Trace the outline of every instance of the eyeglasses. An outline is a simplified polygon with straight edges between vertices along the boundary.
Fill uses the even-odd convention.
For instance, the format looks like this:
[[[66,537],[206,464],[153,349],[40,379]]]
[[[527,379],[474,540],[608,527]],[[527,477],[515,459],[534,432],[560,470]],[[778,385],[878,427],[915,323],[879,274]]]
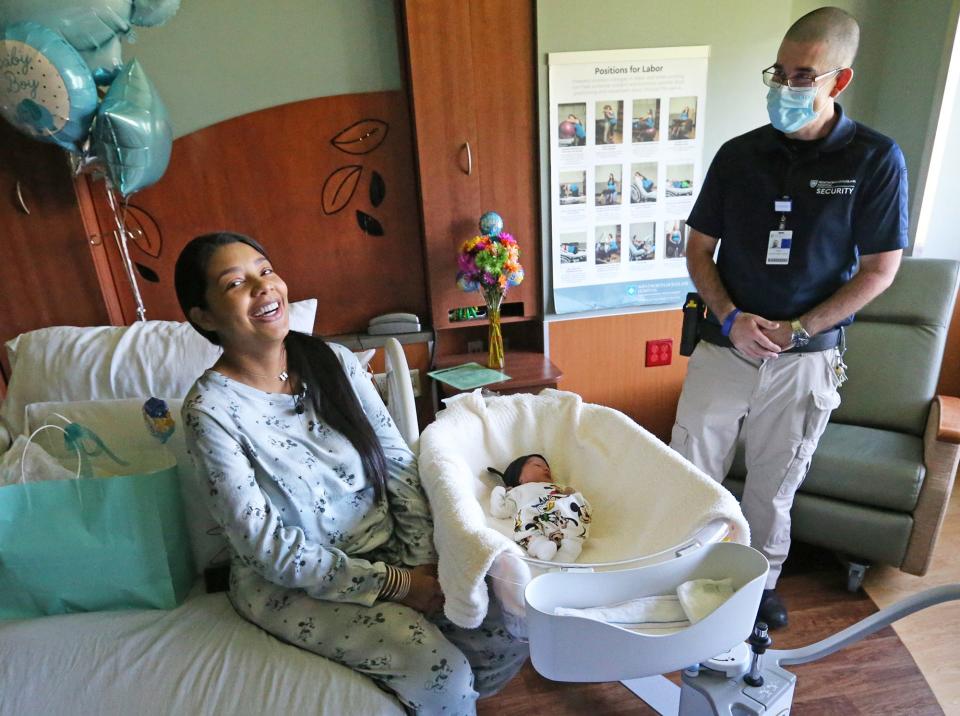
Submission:
[[[801,90],[808,89],[815,86],[818,81],[826,77],[836,74],[846,69],[841,67],[816,76],[800,75],[787,78],[782,71],[774,66],[770,67],[762,71],[762,77],[765,85],[772,88],[779,88],[785,85],[792,90]]]

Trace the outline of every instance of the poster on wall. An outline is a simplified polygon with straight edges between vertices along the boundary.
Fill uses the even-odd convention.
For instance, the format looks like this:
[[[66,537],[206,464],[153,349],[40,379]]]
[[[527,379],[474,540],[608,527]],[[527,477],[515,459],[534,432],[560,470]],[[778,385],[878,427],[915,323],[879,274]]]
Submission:
[[[703,153],[708,46],[586,52],[550,53],[548,59],[549,68],[551,244],[554,301],[557,314],[632,306],[679,307],[692,285],[686,270],[687,217],[693,205],[704,172]]]

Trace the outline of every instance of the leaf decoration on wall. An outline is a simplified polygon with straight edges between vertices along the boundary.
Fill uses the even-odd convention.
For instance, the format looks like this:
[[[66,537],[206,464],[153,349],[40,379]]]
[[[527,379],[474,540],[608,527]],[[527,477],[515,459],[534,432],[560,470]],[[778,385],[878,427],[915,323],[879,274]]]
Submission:
[[[351,200],[357,188],[363,169],[361,165],[346,165],[337,169],[325,180],[322,191],[322,209],[325,214],[332,215],[342,210]]]
[[[360,155],[369,153],[378,148],[386,138],[389,127],[387,123],[378,119],[362,119],[342,130],[331,139],[331,144],[339,150],[349,154]]]
[[[124,209],[124,223],[128,237],[132,244],[152,258],[159,258],[162,252],[163,246],[162,234],[158,222],[146,209],[132,204],[127,204]]]
[[[141,277],[150,282],[159,283],[160,279],[158,275],[155,271],[144,265],[134,261],[134,265]]]
[[[383,201],[385,197],[386,191],[385,183],[381,175],[377,172],[373,170],[369,190],[371,203],[374,207],[378,207]]]
[[[356,213],[358,224],[363,231],[369,235],[374,236],[382,236],[384,232],[382,225],[373,217],[359,210]]]

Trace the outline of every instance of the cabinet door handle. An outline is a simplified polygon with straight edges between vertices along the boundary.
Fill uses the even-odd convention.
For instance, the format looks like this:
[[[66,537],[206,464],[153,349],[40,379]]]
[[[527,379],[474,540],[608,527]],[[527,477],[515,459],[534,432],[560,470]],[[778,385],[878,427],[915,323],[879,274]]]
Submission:
[[[465,172],[468,176],[472,174],[472,153],[469,141],[468,140],[463,144],[466,150],[467,158],[467,168]]]
[[[25,214],[30,215],[31,213],[24,200],[20,181],[18,180],[16,183],[15,194],[20,208]]]

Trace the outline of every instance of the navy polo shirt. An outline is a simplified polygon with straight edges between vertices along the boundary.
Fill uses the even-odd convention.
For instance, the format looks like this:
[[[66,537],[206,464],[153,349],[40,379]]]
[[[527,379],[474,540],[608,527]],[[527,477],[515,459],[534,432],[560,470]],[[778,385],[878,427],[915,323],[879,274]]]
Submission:
[[[831,296],[854,275],[859,256],[905,248],[908,243],[907,172],[902,152],[894,141],[845,116],[840,105],[835,105],[839,118],[827,137],[807,142],[792,140],[768,124],[724,143],[714,158],[687,224],[694,229],[720,240],[717,264],[721,280],[735,305],[742,310],[774,320],[792,320]],[[793,231],[788,265],[770,265],[766,263],[770,232],[779,228],[781,213],[774,210],[774,201],[789,196],[793,210],[786,215],[786,229]],[[852,316],[840,323],[850,324]]]

